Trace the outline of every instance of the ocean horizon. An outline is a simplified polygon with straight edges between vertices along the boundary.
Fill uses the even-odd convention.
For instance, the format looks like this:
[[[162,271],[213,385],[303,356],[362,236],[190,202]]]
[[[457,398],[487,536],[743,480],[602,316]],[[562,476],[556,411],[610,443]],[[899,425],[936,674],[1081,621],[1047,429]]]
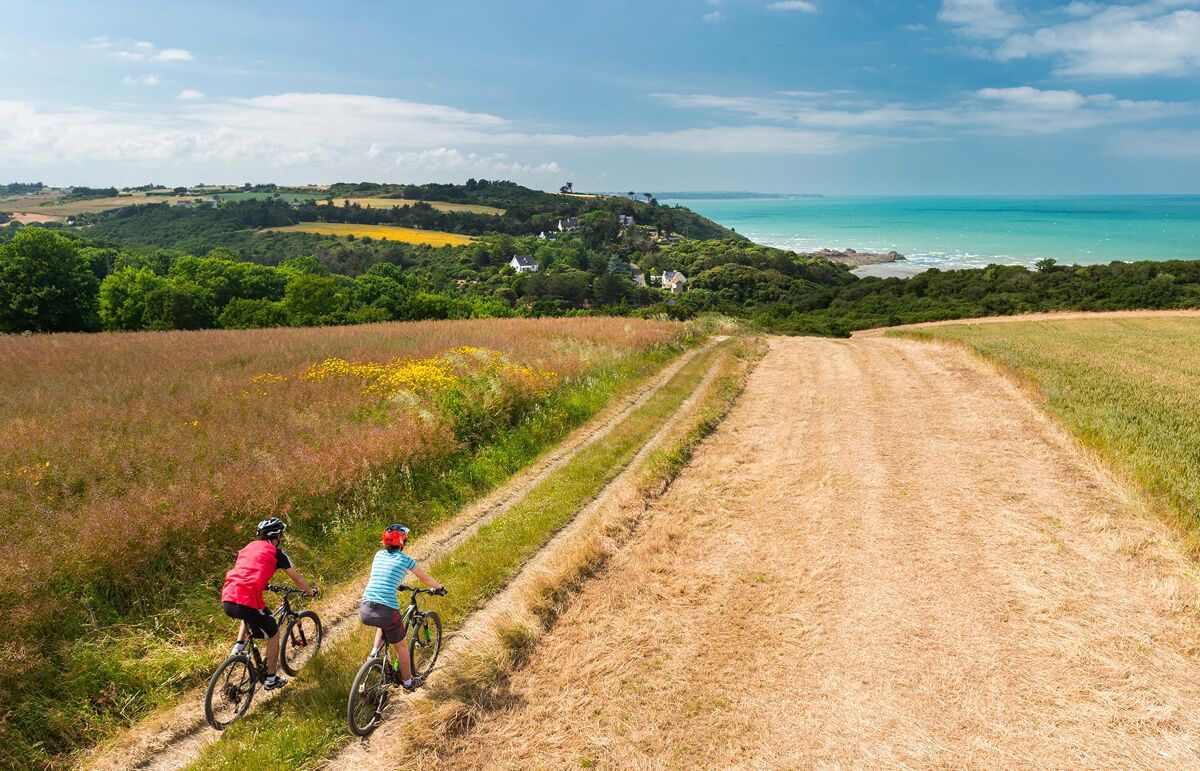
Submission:
[[[799,251],[851,248],[861,252],[897,251],[906,256],[906,262],[895,265],[910,273],[931,268],[949,269],[979,267],[994,263],[1031,265],[1042,258],[1052,258],[1061,263],[1100,264],[1114,261],[1200,259],[1200,195],[1047,195],[1039,196],[825,196],[735,197],[729,198],[685,197],[660,199],[663,204],[682,204],[761,244]]]

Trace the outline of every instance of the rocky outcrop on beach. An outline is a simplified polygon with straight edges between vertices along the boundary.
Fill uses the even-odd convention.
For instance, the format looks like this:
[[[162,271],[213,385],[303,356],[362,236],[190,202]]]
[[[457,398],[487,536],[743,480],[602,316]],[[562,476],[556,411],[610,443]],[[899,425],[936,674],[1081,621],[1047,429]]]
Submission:
[[[850,248],[839,250],[825,248],[805,255],[858,267],[859,266],[893,262],[905,260],[905,256],[895,251],[891,251],[884,253],[858,252]]]

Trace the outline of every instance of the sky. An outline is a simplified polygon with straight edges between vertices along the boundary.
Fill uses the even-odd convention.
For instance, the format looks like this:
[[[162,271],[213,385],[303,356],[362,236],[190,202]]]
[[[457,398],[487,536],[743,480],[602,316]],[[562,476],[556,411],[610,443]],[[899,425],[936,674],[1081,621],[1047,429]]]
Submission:
[[[877,1],[871,0],[552,0],[292,2],[137,0],[6,4],[0,50],[0,181],[43,181],[57,186],[269,182],[298,184],[361,180],[411,182],[507,179],[551,191],[570,180],[578,191],[732,190],[824,194],[969,194],[1200,193],[1200,0],[1153,0],[1132,4],[1006,0]]]

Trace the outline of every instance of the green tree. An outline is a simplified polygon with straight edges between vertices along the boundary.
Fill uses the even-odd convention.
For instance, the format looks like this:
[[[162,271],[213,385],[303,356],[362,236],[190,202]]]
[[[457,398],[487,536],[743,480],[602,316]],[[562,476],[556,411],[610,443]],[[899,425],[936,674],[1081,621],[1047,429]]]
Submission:
[[[282,302],[275,302],[265,299],[253,299],[233,298],[218,316],[218,325],[226,329],[243,329],[288,326],[290,320]]]
[[[336,276],[302,274],[291,280],[286,288],[282,303],[292,326],[307,326],[342,323],[351,306],[350,297],[343,290]]]
[[[81,331],[94,329],[96,325],[96,294],[98,282],[88,259],[81,255],[78,244],[69,238],[42,228],[26,227],[16,234],[10,242],[0,247],[0,332],[38,331]]]
[[[109,331],[142,329],[146,311],[146,301],[148,296],[168,281],[149,268],[122,267],[108,275],[100,285],[99,294],[99,317],[102,328]]]
[[[211,294],[194,283],[176,280],[165,280],[146,296],[142,328],[152,330],[199,329],[213,326],[214,316]]]

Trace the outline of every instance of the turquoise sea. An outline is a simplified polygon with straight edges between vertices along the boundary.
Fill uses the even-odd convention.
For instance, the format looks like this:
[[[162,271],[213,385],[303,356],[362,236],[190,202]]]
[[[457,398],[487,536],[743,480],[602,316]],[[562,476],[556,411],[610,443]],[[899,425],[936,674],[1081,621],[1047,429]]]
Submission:
[[[909,269],[976,267],[992,263],[1030,264],[1047,256],[1064,263],[1105,263],[1116,260],[1200,259],[1200,197],[1194,196],[911,197],[854,197],[683,199],[666,201],[684,205],[760,243],[807,252],[825,247],[863,251],[897,251],[907,256]]]

